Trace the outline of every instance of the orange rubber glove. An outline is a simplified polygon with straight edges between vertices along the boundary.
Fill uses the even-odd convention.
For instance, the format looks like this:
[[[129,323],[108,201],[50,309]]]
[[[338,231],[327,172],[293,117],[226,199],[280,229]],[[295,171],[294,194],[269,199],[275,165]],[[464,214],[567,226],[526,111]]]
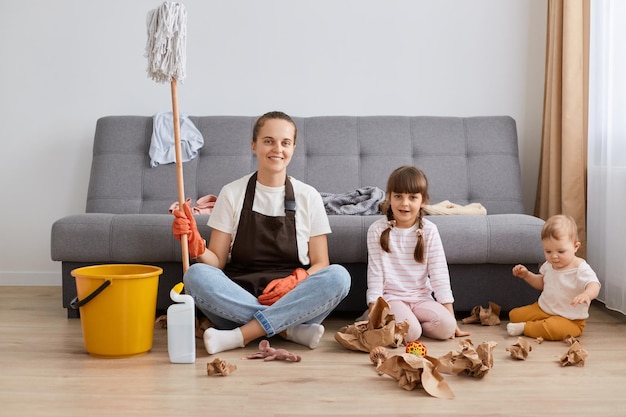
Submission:
[[[197,225],[188,203],[185,202],[183,206],[184,212],[179,209],[172,210],[172,213],[175,217],[172,227],[173,234],[176,239],[181,240],[182,235],[187,235],[189,254],[190,258],[194,259],[203,254],[206,248],[206,241],[201,236],[197,228]]]
[[[304,281],[309,275],[307,271],[301,268],[297,268],[290,276],[273,280],[266,286],[262,294],[258,298],[260,303],[268,306],[273,304],[298,285],[298,283]]]

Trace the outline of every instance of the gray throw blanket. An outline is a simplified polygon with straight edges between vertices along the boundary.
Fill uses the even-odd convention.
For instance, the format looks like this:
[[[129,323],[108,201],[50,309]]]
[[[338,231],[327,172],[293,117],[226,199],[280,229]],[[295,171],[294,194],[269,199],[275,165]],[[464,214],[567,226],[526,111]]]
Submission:
[[[376,187],[364,187],[353,191],[342,194],[320,193],[327,213],[328,214],[361,215],[371,215],[380,214],[379,205],[384,199],[384,191]]]

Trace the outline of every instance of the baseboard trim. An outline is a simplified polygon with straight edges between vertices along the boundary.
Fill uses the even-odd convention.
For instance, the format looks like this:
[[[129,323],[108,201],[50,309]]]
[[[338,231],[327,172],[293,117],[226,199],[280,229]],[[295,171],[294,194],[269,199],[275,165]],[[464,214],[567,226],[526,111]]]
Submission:
[[[0,271],[0,286],[62,286],[62,281],[60,273],[56,272],[14,272]]]

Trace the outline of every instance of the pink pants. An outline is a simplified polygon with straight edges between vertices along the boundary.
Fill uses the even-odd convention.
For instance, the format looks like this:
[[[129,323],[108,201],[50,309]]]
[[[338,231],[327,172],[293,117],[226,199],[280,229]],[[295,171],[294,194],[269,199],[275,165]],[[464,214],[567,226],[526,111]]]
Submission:
[[[535,338],[541,337],[545,340],[563,340],[567,336],[577,337],[581,335],[586,323],[585,319],[571,320],[560,316],[546,314],[539,306],[537,301],[533,304],[512,309],[509,313],[509,320],[514,323],[525,322],[524,332],[524,336]]]
[[[441,304],[434,300],[427,300],[411,303],[404,302],[399,300],[388,301],[390,308],[390,313],[395,314],[396,323],[400,323],[407,319],[409,326],[409,330],[405,337],[408,342],[417,340],[423,335],[430,338],[443,340],[448,339],[454,336],[457,323],[453,315]]]

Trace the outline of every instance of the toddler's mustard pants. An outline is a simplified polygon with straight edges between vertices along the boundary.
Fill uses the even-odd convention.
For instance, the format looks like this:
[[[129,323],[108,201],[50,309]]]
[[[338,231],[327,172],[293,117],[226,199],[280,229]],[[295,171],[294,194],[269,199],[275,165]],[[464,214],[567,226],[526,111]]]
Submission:
[[[524,336],[535,338],[541,337],[545,340],[562,340],[567,336],[577,337],[581,335],[586,323],[585,319],[571,320],[560,316],[547,314],[539,307],[538,302],[532,304],[512,309],[509,313],[509,317],[510,321],[516,323],[525,322],[524,332]]]

